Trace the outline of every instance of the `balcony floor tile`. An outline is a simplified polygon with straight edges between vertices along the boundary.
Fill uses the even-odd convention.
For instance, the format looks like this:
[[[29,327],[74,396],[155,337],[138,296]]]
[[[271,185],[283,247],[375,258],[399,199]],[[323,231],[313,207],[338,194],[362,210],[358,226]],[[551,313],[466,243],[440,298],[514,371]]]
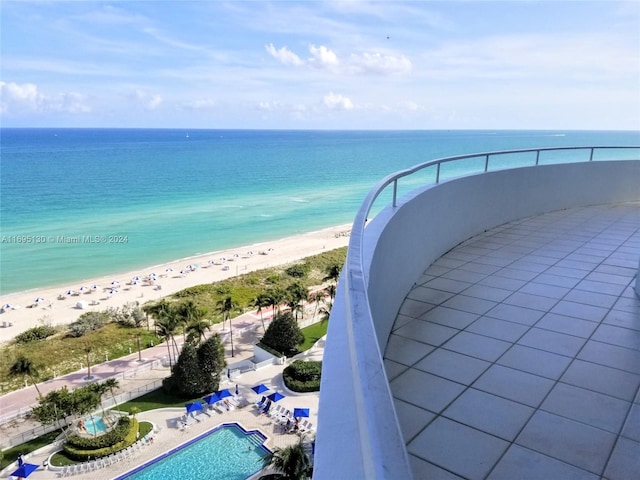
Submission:
[[[494,480],[523,478],[577,480],[627,480],[637,477],[640,467],[640,300],[632,288],[640,254],[640,202],[569,209],[510,222],[469,239],[430,266],[403,306],[386,349],[386,367],[415,478],[451,480],[483,478]],[[420,314],[410,321],[406,311]],[[435,306],[417,312],[424,304]]]

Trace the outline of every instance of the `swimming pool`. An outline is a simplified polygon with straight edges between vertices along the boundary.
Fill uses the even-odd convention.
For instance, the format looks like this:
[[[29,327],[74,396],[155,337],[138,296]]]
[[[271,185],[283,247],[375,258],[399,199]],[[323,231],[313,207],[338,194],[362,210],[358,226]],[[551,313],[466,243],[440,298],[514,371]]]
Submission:
[[[270,452],[263,444],[267,437],[258,431],[246,432],[239,424],[224,424],[153,460],[117,478],[116,480],[166,480],[179,478],[199,480],[243,480],[257,472],[262,468],[262,457]]]
[[[104,433],[108,428],[101,417],[93,415],[95,416],[89,416],[84,418],[83,422],[87,433],[91,435],[95,435]]]

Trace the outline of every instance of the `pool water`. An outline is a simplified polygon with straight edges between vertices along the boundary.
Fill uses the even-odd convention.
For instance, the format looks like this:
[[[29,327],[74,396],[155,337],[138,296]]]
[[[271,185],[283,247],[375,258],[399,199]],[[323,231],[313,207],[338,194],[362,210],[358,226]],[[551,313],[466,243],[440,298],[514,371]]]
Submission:
[[[85,428],[87,432],[92,435],[102,434],[108,429],[104,422],[102,418],[98,416],[90,416],[83,419]]]
[[[257,472],[262,468],[262,459],[269,451],[262,445],[266,438],[260,433],[255,431],[247,434],[236,424],[223,426],[201,436],[171,452],[165,456],[124,475],[117,480],[173,480],[177,478],[195,480],[243,480]]]

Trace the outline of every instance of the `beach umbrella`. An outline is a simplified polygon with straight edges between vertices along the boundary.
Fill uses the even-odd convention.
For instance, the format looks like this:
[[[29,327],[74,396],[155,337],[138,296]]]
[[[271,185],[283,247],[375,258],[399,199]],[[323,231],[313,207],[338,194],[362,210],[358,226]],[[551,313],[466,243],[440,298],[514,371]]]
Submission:
[[[285,397],[285,396],[277,391],[267,396],[269,397],[266,397],[271,400],[273,402],[277,402]]]
[[[94,291],[98,290],[99,288],[100,287],[96,284],[94,284],[93,286],[92,284],[91,290]]]
[[[115,287],[119,287],[120,285],[121,284],[117,281],[115,280],[111,282],[111,286]]]
[[[305,417],[309,417],[309,409],[307,408],[294,408],[293,413],[293,417],[296,418]]]
[[[238,258],[241,256],[237,253],[234,253],[233,256],[234,258]]]
[[[38,465],[27,463],[23,463],[10,475],[13,477],[22,478],[26,478],[38,468]]]
[[[112,295],[118,293],[118,290],[116,289],[112,289],[108,291],[109,295]]]
[[[208,404],[206,405],[212,405],[220,401],[220,397],[215,393],[212,393],[212,394],[206,396],[202,399]]]
[[[274,251],[274,249],[272,248],[268,248],[267,251],[270,252]]]
[[[85,292],[89,291],[89,288],[85,286],[83,286],[79,288],[79,292],[81,293],[85,293]]]
[[[253,251],[249,251],[248,254],[249,256],[253,256],[254,252]]]
[[[211,265],[215,265],[216,261],[215,263],[215,260],[210,260],[207,262]]]
[[[173,272],[173,270],[170,266],[169,268],[166,268],[165,272],[169,273]]]
[[[132,282],[138,282],[142,279],[137,275],[132,278]]]
[[[68,296],[74,295],[75,293],[75,291],[70,289],[71,290],[68,290],[64,293]]]
[[[269,390],[269,388],[263,384],[261,384],[250,388],[257,394],[261,394]]]
[[[193,402],[186,404],[185,405],[186,408],[187,414],[202,410],[204,408],[203,407],[202,403],[198,401],[199,402]]]
[[[7,311],[13,308],[11,304],[4,304],[1,309],[4,311]]]
[[[217,394],[219,398],[222,399],[233,396],[229,390],[228,389],[224,389],[216,392],[216,396]]]
[[[37,297],[34,301],[35,304],[40,303],[45,301],[45,298],[41,297]]]

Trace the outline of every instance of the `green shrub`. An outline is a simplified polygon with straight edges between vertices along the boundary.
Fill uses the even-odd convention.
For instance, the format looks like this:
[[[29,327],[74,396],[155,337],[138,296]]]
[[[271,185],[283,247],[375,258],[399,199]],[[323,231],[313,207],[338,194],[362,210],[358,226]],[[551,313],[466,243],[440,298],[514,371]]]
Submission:
[[[71,442],[72,437],[76,437],[73,443],[83,443],[77,441],[78,437],[82,440],[97,440],[102,437],[107,436],[110,432],[100,437],[88,438],[82,438],[77,436],[73,436],[64,444],[63,449],[66,455],[70,458],[77,461],[82,462],[110,455],[116,452],[124,449],[133,444],[137,440],[139,432],[138,422],[135,418],[127,417],[122,417],[117,427],[112,432],[120,427],[124,420],[128,421],[123,423],[127,425],[127,430],[123,438],[114,444],[95,448],[75,446]]]
[[[285,269],[285,273],[290,276],[294,278],[304,278],[308,274],[310,269],[308,265],[306,263],[302,264],[295,264]]]
[[[42,325],[31,328],[19,334],[15,338],[16,343],[24,344],[45,339],[55,334],[55,328],[51,326],[47,325]]]
[[[93,437],[86,437],[75,434],[70,436],[67,440],[68,445],[82,449],[93,449],[109,447],[123,441],[131,428],[131,418],[127,417],[121,417],[115,427],[101,435]]]
[[[283,377],[285,385],[292,391],[301,392],[310,392],[319,391],[320,389],[322,362],[296,360],[289,366],[283,370]]]
[[[277,357],[280,357],[285,356],[282,353],[276,350],[261,342],[257,342],[257,346],[271,354]]]
[[[280,275],[276,274],[271,274],[273,275],[269,275],[266,279],[266,283],[274,285],[279,283],[281,279]]]
[[[107,324],[111,320],[110,315],[106,312],[86,312],[80,316],[78,320],[70,324],[69,325],[69,332],[72,337],[80,337],[91,331],[98,330]]]
[[[211,284],[201,284],[203,285],[198,285],[187,288],[175,293],[173,296],[177,298],[185,298],[199,296],[204,294],[209,295],[217,292],[215,285]]]
[[[266,345],[286,355],[291,355],[297,353],[299,347],[304,341],[304,337],[298,325],[291,312],[284,312],[283,314],[276,316],[267,329],[261,341],[261,343]]]

